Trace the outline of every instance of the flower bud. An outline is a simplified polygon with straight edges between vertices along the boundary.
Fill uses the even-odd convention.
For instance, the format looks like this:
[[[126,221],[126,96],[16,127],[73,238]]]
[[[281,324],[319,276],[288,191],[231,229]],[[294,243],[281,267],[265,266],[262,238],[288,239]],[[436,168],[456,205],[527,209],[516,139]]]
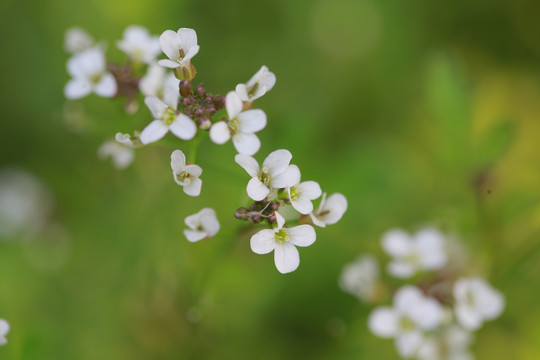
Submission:
[[[194,113],[195,117],[201,117],[204,113],[204,111],[203,110],[199,108],[200,109],[196,109]]]
[[[201,118],[200,121],[200,126],[199,124],[200,129],[205,130],[209,130],[212,125],[212,123],[210,119],[206,118]]]
[[[196,88],[195,92],[195,96],[199,98],[203,98],[206,94],[206,91],[202,85],[200,85]]]
[[[214,106],[216,109],[217,110],[221,110],[225,105],[225,98],[222,96],[216,96],[213,101]]]
[[[191,82],[187,80],[184,80],[180,82],[179,88],[179,92],[182,97],[185,97],[191,94],[193,87]]]
[[[208,108],[206,111],[207,115],[212,116],[216,113],[216,109],[212,107]]]
[[[176,78],[180,80],[186,80],[190,81],[194,78],[195,78],[197,72],[195,68],[192,64],[189,64],[189,66],[181,66],[174,69],[173,72]]]

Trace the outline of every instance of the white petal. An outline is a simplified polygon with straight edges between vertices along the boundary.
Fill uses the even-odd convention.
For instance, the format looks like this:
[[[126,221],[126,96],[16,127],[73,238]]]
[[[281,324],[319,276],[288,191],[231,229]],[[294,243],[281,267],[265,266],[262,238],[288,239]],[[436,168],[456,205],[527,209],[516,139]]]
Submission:
[[[272,178],[276,175],[286,171],[292,158],[292,154],[287,150],[281,149],[273,152],[269,154],[263,163],[263,168],[267,168]],[[294,183],[290,186],[295,185]]]
[[[158,61],[158,64],[163,67],[173,69],[177,68],[181,66],[180,64],[174,61],[167,59],[163,59]]]
[[[344,195],[338,193],[334,193],[325,200],[322,206],[322,211],[328,211],[328,213],[322,216],[322,220],[328,225],[334,224],[339,221],[347,209],[348,205],[347,200]]]
[[[188,241],[193,242],[199,241],[205,238],[207,235],[205,232],[188,229],[187,229],[183,231],[184,234],[188,240]]]
[[[197,131],[197,127],[193,120],[184,114],[179,114],[176,118],[170,125],[170,129],[173,134],[179,138],[183,140],[191,140],[195,136]]]
[[[208,234],[209,236],[213,236],[217,234],[220,228],[220,225],[218,220],[214,209],[210,208],[203,208],[199,213],[199,220],[203,228]]]
[[[240,123],[239,126],[239,130],[244,133],[252,133],[257,132],[261,130],[265,127],[267,123],[267,119],[266,115],[262,110],[258,109],[254,109],[252,110],[248,110],[241,113],[237,117]]]
[[[252,177],[258,177],[260,170],[259,166],[257,162],[253,157],[246,155],[241,154],[237,154],[235,157],[235,162],[239,165]]]
[[[187,66],[189,65],[191,59],[198,53],[200,48],[199,45],[195,45],[188,50],[185,55],[181,62],[182,65]]]
[[[154,96],[148,96],[146,97],[145,97],[144,101],[146,105],[149,109],[154,117],[154,119],[159,119],[161,118],[161,114],[168,108],[167,104],[166,104],[158,98]]]
[[[457,320],[461,326],[468,330],[473,331],[478,329],[482,325],[483,321],[481,316],[475,309],[465,305],[457,304],[454,309],[455,314]]]
[[[285,242],[286,243],[276,243],[274,251],[274,259],[276,267],[279,272],[283,274],[291,272],[297,269],[300,262],[299,255],[298,251],[295,246],[289,243]]]
[[[0,337],[4,337],[8,334],[10,330],[10,326],[8,322],[6,320],[2,319],[0,319]]]
[[[313,181],[305,181],[296,186],[298,187],[297,188],[300,192],[302,197],[304,197],[310,200],[314,200],[321,196],[322,192],[320,186],[317,182]]]
[[[200,212],[193,214],[186,217],[184,220],[185,223],[190,229],[195,230],[201,225],[199,219],[200,221]]]
[[[411,263],[404,261],[398,260],[400,261],[396,260],[388,263],[387,268],[388,273],[395,277],[405,279],[403,278],[408,278],[415,274],[417,270]]]
[[[131,140],[131,136],[128,134],[124,134],[120,132],[117,132],[115,136],[115,140],[119,143],[129,147],[132,147],[133,145],[133,141]]]
[[[249,97],[247,91],[246,85],[244,84],[238,84],[235,89],[235,91],[238,95],[241,100],[246,102],[249,101]]]
[[[186,195],[194,197],[199,196],[201,192],[202,182],[202,180],[198,178],[194,178],[190,184],[183,187],[183,190]]]
[[[317,217],[314,213],[310,213],[310,216],[313,223],[315,225],[323,228],[326,227],[326,224]]]
[[[231,137],[229,129],[227,124],[223,121],[219,121],[212,126],[209,133],[210,138],[214,143],[219,144],[223,144],[227,142],[230,138]]]
[[[100,81],[95,85],[94,90],[97,95],[104,97],[112,97],[116,95],[117,91],[117,85],[115,77],[111,73],[106,73],[102,75],[102,76]]]
[[[146,144],[157,141],[164,137],[168,131],[169,128],[160,120],[154,120],[141,132],[140,136],[140,140],[142,144]]]
[[[197,45],[197,36],[195,30],[194,30],[190,28],[180,28],[177,33],[179,37],[181,40],[182,48],[187,51],[188,50],[193,47]]]
[[[312,226],[308,225],[300,225],[288,229],[287,231],[290,238],[289,242],[294,245],[304,247],[312,245],[316,239],[316,235],[315,231]]]
[[[285,218],[280,214],[276,211],[274,213],[276,217],[277,229],[282,229],[285,223]]]
[[[185,170],[186,172],[195,177],[200,177],[202,173],[202,169],[200,166],[193,164],[188,164],[190,165],[186,165]]]
[[[175,173],[179,173],[185,169],[186,165],[186,159],[184,153],[180,150],[174,150],[171,155],[171,167]]]
[[[252,251],[258,254],[266,254],[274,250],[276,244],[275,235],[274,231],[269,229],[265,229],[258,232],[251,237],[250,244]]]
[[[171,60],[175,61],[179,56],[179,49],[181,45],[181,40],[179,35],[175,32],[171,30],[167,30],[162,33],[159,39],[159,43],[162,50]],[[166,66],[161,64],[161,60],[159,65]]]
[[[417,287],[409,285],[410,286],[404,286],[397,290],[394,296],[394,305],[397,310],[403,313],[407,313],[408,309],[418,303],[423,301],[424,297],[421,291]]]
[[[398,317],[396,313],[393,308],[387,307],[380,307],[372,311],[368,319],[368,326],[371,331],[376,335],[380,337],[386,338],[393,337],[396,335],[398,328]]]
[[[259,178],[253,177],[248,183],[247,188],[247,192],[249,197],[254,200],[256,201],[260,201],[262,200],[269,194],[270,190],[261,182]]]
[[[313,210],[313,206],[312,202],[308,199],[303,197],[298,197],[298,199],[294,200],[291,199],[291,204],[295,210],[296,210],[300,213],[306,215],[312,212]],[[290,187],[289,189],[289,197],[290,195]]]
[[[382,242],[382,246],[386,253],[394,257],[400,257],[405,256],[410,253],[411,245],[411,241],[409,235],[404,231],[400,229],[393,229],[383,234]]]
[[[253,155],[260,149],[261,143],[259,139],[255,134],[249,133],[243,133],[241,132],[232,137],[233,143],[238,153],[246,155]]]
[[[432,330],[439,326],[442,320],[443,316],[443,309],[439,303],[435,300],[431,298],[424,298],[424,300],[418,303],[413,307],[411,312],[408,312],[411,314],[411,318],[417,323],[422,330]]]
[[[243,104],[238,95],[235,91],[230,91],[226,96],[225,103],[229,119],[233,119],[237,117],[243,109]]]
[[[78,99],[86,96],[92,91],[92,87],[89,81],[85,78],[74,78],[67,83],[64,89],[64,94],[67,99]]]
[[[405,358],[409,358],[413,356],[418,349],[422,343],[423,337],[421,333],[417,331],[414,331],[403,334],[396,338],[396,345],[398,352],[401,356]]]
[[[295,165],[290,165],[286,170],[271,177],[270,186],[277,189],[282,188],[289,187],[295,185],[300,177],[300,173],[299,168]]]

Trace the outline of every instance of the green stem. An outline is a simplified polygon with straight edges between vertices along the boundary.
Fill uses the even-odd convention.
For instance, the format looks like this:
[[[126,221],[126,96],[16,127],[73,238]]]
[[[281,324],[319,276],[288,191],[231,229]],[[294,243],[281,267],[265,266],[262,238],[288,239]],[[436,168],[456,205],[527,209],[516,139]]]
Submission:
[[[188,162],[196,163],[196,158],[199,145],[202,139],[209,132],[199,130],[196,136],[192,139],[191,146],[188,157]]]

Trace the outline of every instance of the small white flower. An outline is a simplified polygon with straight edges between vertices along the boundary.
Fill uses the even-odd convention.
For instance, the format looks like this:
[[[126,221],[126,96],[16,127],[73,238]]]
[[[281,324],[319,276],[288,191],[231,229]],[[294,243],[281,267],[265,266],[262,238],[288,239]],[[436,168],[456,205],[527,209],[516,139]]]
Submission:
[[[220,225],[215,212],[213,208],[204,208],[197,213],[189,216],[185,218],[185,224],[190,228],[183,231],[189,242],[195,242],[199,241],[203,239],[212,237],[217,234],[220,228]]]
[[[316,233],[312,226],[308,225],[301,225],[289,228],[284,228],[285,219],[279,213],[275,212],[277,222],[277,226],[273,229],[265,229],[260,231],[251,237],[250,243],[252,251],[258,254],[267,254],[274,250],[274,259],[276,267],[279,272],[284,274],[296,270],[300,263],[299,254],[295,246],[307,247],[314,243],[316,239]]]
[[[371,255],[364,255],[359,257],[352,263],[348,264],[343,268],[339,281],[340,288],[344,291],[353,295],[364,302],[368,302],[374,299],[380,279],[379,265],[376,258]]]
[[[445,239],[443,234],[436,229],[431,228],[427,228],[419,231],[412,237],[405,231],[398,229],[394,229],[387,232],[383,235],[382,243],[383,249],[394,259],[387,265],[387,271],[392,275],[399,278],[407,278],[412,276],[422,270],[433,270],[442,268],[447,263],[447,256],[445,252]]]
[[[474,358],[469,351],[469,347],[472,341],[472,334],[456,325],[452,325],[441,332],[430,336],[426,338],[418,350],[416,357],[420,360],[471,360]]]
[[[456,303],[454,308],[456,317],[459,323],[465,328],[469,330],[476,330],[481,327],[484,321],[496,319],[502,312],[505,305],[505,301],[504,297],[500,292],[489,285],[484,279],[477,277],[459,279],[454,285],[453,292]]]
[[[181,150],[174,150],[171,155],[171,166],[173,173],[174,180],[178,185],[182,186],[185,193],[190,196],[199,196],[201,191],[202,181],[199,177],[201,176],[202,170],[200,166],[192,164],[186,164],[186,160],[185,156]]]
[[[103,51],[99,48],[95,47],[76,54],[67,61],[67,71],[73,78],[65,85],[64,92],[67,99],[76,99],[81,98],[93,92],[102,97],[113,97],[117,92],[117,84],[113,75],[107,71],[105,57]]]
[[[131,137],[131,135],[118,132],[115,136],[115,140],[119,143],[128,147],[133,147],[134,145],[134,143]]]
[[[163,52],[166,54],[169,59],[160,60],[159,65],[169,68],[185,67],[189,67],[191,59],[199,52],[199,46],[197,43],[197,36],[195,30],[188,28],[181,28],[176,32],[169,30],[164,31],[159,39],[159,43]]]
[[[296,210],[302,214],[308,215],[313,211],[313,207],[312,200],[314,200],[321,196],[322,191],[318,183],[314,181],[310,181],[300,182],[300,172],[297,172],[298,177],[295,181],[295,185],[288,187],[287,186],[287,190],[291,204],[294,208]]]
[[[241,100],[247,102],[251,102],[263,96],[264,94],[272,89],[276,82],[276,78],[274,74],[268,70],[267,66],[262,66],[260,70],[245,84],[237,84],[235,91],[239,96]]]
[[[247,192],[249,197],[256,201],[262,200],[271,194],[273,189],[279,189],[294,185],[299,177],[299,168],[295,165],[289,165],[293,155],[287,150],[281,149],[270,153],[264,161],[262,169],[253,157],[246,155],[239,154],[235,156],[235,161],[252,177],[247,186]]]
[[[66,31],[65,36],[65,40],[64,45],[66,52],[73,54],[81,52],[90,48],[94,46],[94,41],[92,37],[83,29],[78,27],[71,27]]]
[[[328,225],[334,224],[339,221],[347,209],[348,205],[347,198],[346,200],[345,196],[339,193],[335,193],[327,198],[325,193],[324,193],[318,209],[310,214],[312,220],[314,224],[320,227],[324,227]]]
[[[255,109],[243,111],[243,104],[238,95],[233,90],[226,95],[225,103],[229,119],[228,122],[220,121],[214,124],[210,130],[210,139],[217,144],[225,144],[231,137],[234,145],[239,154],[252,155],[256,153],[260,148],[261,144],[259,139],[254,133],[260,131],[266,126],[267,120],[265,113],[259,109]]]
[[[377,307],[369,316],[368,323],[370,330],[376,335],[385,338],[395,338],[397,350],[401,356],[407,358],[413,356],[423,342],[424,332],[437,328],[441,322],[443,315],[443,309],[437,301],[429,297],[425,297],[419,289],[413,286],[406,286],[399,289],[394,296],[394,307]]]
[[[127,168],[133,162],[134,158],[134,150],[130,147],[116,141],[110,141],[103,143],[98,149],[98,156],[102,159],[111,158],[114,165],[117,169],[121,170]]]
[[[179,91],[179,81],[171,72],[167,72],[163,67],[153,64],[149,66],[147,73],[140,81],[139,88],[145,96],[153,96],[158,98],[169,104],[174,104],[178,101]]]
[[[139,26],[128,26],[124,32],[123,39],[117,42],[117,47],[124,52],[134,61],[149,64],[161,53],[159,41],[157,36],[151,36],[146,28]]]
[[[6,337],[10,330],[10,326],[8,322],[6,320],[2,319],[0,319],[0,346],[6,345],[7,343],[8,342]]]
[[[149,96],[145,98],[145,103],[148,107],[153,115],[155,120],[150,123],[140,134],[140,140],[142,144],[146,144],[157,141],[164,137],[167,133],[170,130],[174,135],[183,140],[189,140],[193,138],[197,132],[197,128],[192,119],[183,113],[177,114],[176,112],[178,97],[171,103],[167,104],[156,97]]]

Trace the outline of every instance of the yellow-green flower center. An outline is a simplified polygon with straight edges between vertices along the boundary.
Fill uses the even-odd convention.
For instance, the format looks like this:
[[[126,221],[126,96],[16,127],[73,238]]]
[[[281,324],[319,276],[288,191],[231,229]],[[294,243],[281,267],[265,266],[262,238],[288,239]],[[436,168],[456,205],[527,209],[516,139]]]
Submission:
[[[402,317],[400,320],[400,328],[405,331],[414,330],[416,327],[415,323],[409,318],[407,317]]]
[[[297,200],[301,192],[300,191],[296,186],[294,186],[290,188],[290,200],[294,200],[293,201]]]
[[[190,185],[194,178],[194,176],[185,171],[183,171],[176,175],[176,176],[179,182],[183,183],[185,185]]]
[[[259,178],[264,185],[268,186],[271,180],[269,173],[269,169],[263,167]]]
[[[240,122],[238,121],[239,120],[235,118],[228,121],[228,127],[231,134],[231,136],[233,136],[239,132],[239,128]]]
[[[167,125],[169,125],[175,120],[176,116],[177,116],[175,111],[172,108],[168,107],[169,108],[165,109],[161,115],[161,118],[163,122]]]
[[[275,233],[275,237],[277,241],[281,242],[285,242],[288,241],[289,237],[287,232],[286,229],[280,229]]]

